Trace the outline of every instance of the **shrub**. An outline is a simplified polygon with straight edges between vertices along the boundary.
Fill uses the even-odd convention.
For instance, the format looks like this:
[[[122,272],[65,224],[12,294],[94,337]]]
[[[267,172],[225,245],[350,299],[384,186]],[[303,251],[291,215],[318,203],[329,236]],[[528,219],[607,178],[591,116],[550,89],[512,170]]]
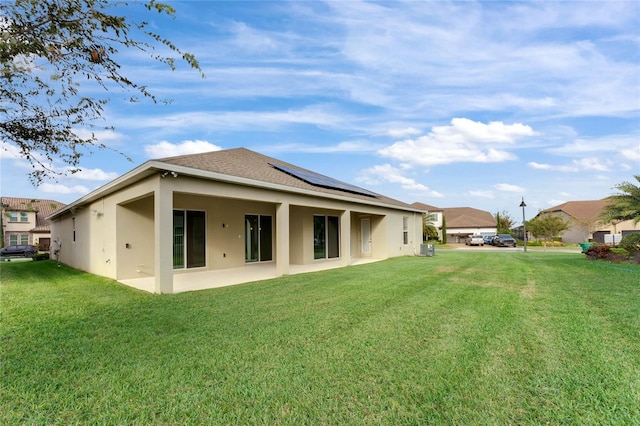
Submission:
[[[637,253],[640,249],[640,232],[629,234],[623,237],[618,246],[624,249],[632,256]]]
[[[613,248],[607,245],[594,245],[588,249],[585,253],[586,257],[592,260],[604,260],[615,263],[621,263],[629,259],[629,252],[622,248]]]
[[[607,260],[614,263],[621,263],[629,259],[629,252],[623,248],[616,247],[612,247],[610,251],[610,253],[607,257]]]
[[[607,259],[607,257],[611,252],[611,248],[607,245],[592,245],[585,253],[588,259],[596,260],[600,259],[601,260]]]
[[[33,254],[32,259],[35,261],[48,260],[50,256],[49,257],[49,253],[38,253],[34,255]]]
[[[621,254],[612,252],[610,252],[606,260],[613,263],[620,263],[624,262],[628,260],[628,256],[626,255]]]

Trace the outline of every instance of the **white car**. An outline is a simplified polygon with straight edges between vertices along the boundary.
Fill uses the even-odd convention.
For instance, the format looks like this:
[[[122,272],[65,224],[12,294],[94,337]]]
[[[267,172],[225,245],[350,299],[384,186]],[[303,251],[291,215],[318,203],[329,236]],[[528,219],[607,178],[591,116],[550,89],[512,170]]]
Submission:
[[[465,245],[473,246],[476,245],[483,246],[485,242],[483,236],[481,235],[470,235],[465,241]]]

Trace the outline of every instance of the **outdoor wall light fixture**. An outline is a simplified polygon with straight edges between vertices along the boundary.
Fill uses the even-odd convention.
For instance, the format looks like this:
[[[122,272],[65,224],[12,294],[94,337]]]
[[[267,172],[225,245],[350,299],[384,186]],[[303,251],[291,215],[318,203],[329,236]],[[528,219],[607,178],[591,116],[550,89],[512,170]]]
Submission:
[[[170,175],[175,178],[177,178],[178,174],[174,171],[164,171],[162,172],[161,173],[161,177],[164,178]]]

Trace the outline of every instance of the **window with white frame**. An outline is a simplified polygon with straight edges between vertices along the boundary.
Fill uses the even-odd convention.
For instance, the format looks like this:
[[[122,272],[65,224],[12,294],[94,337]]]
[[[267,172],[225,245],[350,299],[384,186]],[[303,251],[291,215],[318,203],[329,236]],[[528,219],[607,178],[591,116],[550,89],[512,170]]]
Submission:
[[[28,214],[25,212],[19,212],[11,211],[13,212],[9,212],[9,222],[28,222]]]
[[[27,234],[11,234],[9,237],[9,245],[25,245],[29,244],[29,235]]]

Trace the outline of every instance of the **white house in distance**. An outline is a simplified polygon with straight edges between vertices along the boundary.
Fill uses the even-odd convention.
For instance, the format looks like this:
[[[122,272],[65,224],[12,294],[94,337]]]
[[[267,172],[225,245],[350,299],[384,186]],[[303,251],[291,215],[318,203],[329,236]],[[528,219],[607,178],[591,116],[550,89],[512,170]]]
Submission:
[[[469,207],[461,207],[441,208],[417,202],[411,206],[426,211],[433,216],[434,225],[438,230],[439,238],[442,239],[443,225],[443,219],[445,220],[446,228],[447,241],[451,243],[463,243],[468,236],[473,235],[491,236],[497,234],[497,225],[496,220],[491,213],[481,210]]]
[[[404,203],[243,148],[238,148],[149,161],[51,215],[54,258],[70,266],[113,279],[138,288],[159,293],[172,293],[355,264],[366,261],[416,254],[422,241],[421,210]]]

